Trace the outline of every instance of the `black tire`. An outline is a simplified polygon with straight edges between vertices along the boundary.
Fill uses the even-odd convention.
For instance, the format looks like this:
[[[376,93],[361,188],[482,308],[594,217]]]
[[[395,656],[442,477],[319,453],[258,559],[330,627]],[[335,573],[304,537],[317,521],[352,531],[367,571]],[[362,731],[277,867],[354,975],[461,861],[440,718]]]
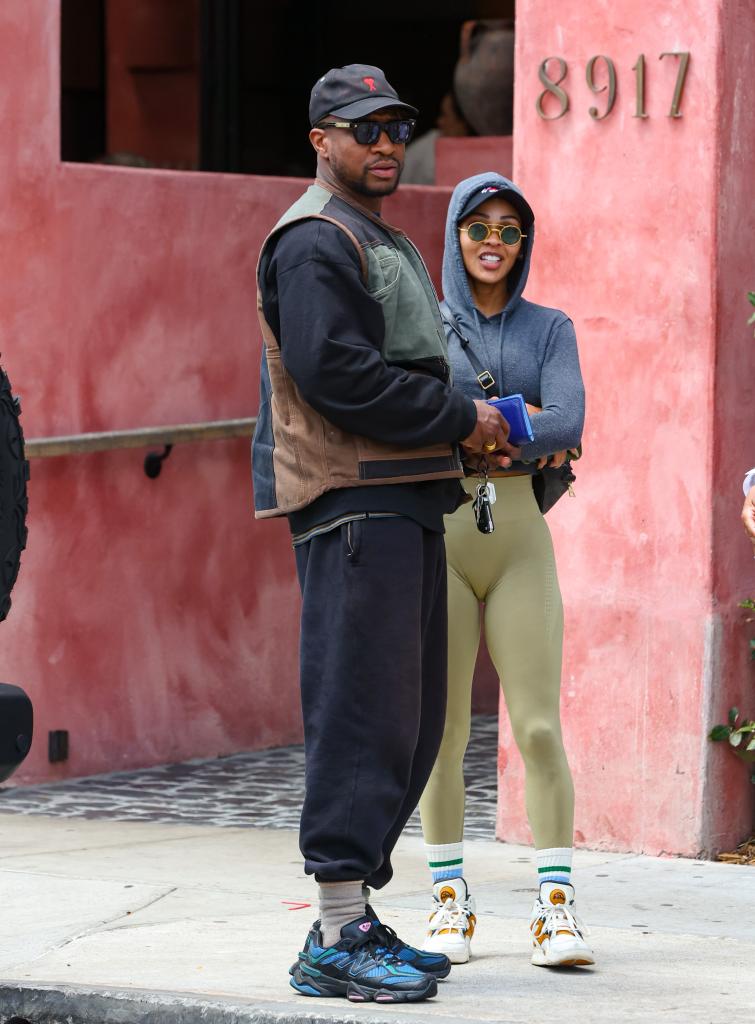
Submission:
[[[26,546],[27,536],[26,518],[28,509],[27,484],[29,477],[29,464],[25,457],[23,433],[19,419],[21,410],[19,400],[13,397],[9,378],[0,367],[0,622],[6,618],[11,606],[11,593],[19,572],[21,553]]]

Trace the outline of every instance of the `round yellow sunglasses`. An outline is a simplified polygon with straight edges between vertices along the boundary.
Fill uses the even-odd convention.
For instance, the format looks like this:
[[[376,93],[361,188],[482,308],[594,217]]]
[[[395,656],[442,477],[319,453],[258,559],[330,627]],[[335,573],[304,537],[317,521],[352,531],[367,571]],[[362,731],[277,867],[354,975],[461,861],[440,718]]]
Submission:
[[[521,239],[528,236],[523,234],[518,226],[513,224],[489,224],[482,222],[474,222],[465,227],[460,227],[459,230],[467,233],[469,239],[474,242],[482,242],[488,239],[492,232],[497,232],[500,240],[504,244],[510,246],[518,244]]]

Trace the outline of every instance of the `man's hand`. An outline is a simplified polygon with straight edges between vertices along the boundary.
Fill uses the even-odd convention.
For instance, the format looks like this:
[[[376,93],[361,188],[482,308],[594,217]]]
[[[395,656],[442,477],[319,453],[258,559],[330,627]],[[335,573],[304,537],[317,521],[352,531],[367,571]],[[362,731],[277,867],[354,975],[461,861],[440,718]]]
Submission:
[[[749,539],[755,548],[755,485],[749,491],[745,499],[741,516],[744,527]]]
[[[508,468],[514,459],[520,455],[520,450],[508,442],[510,425],[497,409],[483,400],[475,400],[477,415],[477,422],[474,430],[468,437],[461,441],[462,446],[470,453],[484,455],[492,462],[504,468]]]

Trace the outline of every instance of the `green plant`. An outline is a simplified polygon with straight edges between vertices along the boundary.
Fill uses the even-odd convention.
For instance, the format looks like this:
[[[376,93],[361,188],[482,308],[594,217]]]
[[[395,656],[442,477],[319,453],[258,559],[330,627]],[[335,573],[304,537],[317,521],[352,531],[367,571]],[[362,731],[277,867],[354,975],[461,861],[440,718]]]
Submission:
[[[739,722],[739,709],[733,706],[729,711],[727,725],[715,725],[709,735],[710,739],[716,741],[727,740],[736,753],[745,760],[755,762],[755,721],[746,719]]]
[[[755,292],[748,292],[748,298],[751,304],[755,307]],[[755,313],[753,313],[749,319],[747,324],[751,324],[755,323]]]

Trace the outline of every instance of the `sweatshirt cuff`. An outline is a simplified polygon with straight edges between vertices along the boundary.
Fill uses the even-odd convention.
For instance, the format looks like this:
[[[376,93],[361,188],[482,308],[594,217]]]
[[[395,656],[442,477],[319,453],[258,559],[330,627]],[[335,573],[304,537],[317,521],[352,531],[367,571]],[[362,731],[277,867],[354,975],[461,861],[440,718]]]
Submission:
[[[468,437],[475,429],[477,422],[477,412],[474,400],[463,394],[457,392],[462,400],[461,404],[461,412],[462,420],[460,428],[462,432],[458,436],[457,441],[461,441]]]
[[[744,479],[743,483],[743,487],[744,495],[747,496],[750,490],[755,484],[755,467],[754,469],[749,470]]]

